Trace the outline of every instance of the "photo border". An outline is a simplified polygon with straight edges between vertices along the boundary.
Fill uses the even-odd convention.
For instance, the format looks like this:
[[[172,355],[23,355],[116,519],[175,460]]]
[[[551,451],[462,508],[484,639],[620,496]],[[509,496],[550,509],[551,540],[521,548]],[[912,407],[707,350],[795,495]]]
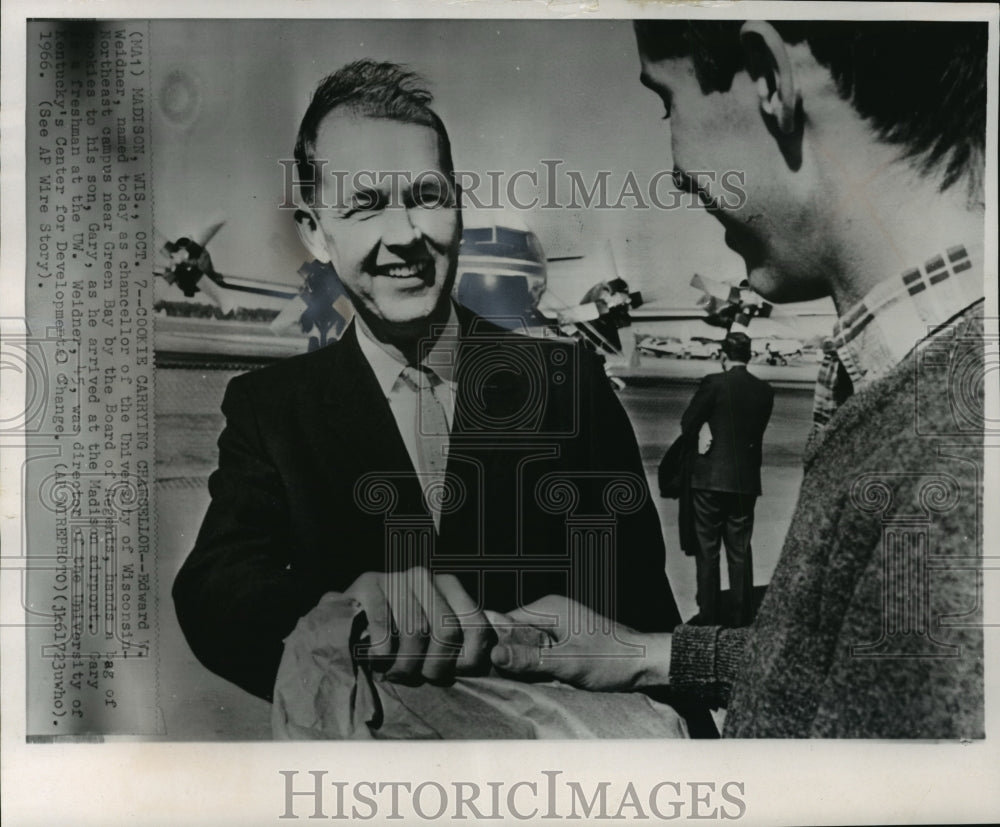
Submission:
[[[981,742],[797,741],[652,742],[620,741],[391,743],[146,743],[118,737],[101,744],[25,744],[24,637],[16,578],[0,566],[0,674],[3,812],[9,824],[282,824],[285,770],[327,770],[329,779],[455,783],[459,781],[542,781],[542,770],[559,770],[580,783],[607,780],[649,788],[661,781],[743,783],[746,811],[738,821],[748,824],[946,823],[995,820],[1000,812],[1000,755],[997,574],[986,572],[985,645],[987,738]],[[997,226],[997,7],[991,4],[746,3],[706,6],[668,3],[588,2],[374,2],[338,4],[336,17],[518,17],[538,19],[656,16],[876,18],[932,17],[988,19],[990,29],[985,238],[988,335],[997,334],[997,236],[987,228]],[[25,21],[27,17],[182,18],[239,16],[260,18],[325,17],[329,7],[312,2],[154,3],[91,0],[87,2],[6,2],[2,14],[2,236],[0,298],[6,333],[22,317],[25,262]],[[23,447],[5,443],[0,463],[0,537],[6,558],[22,543],[20,475]],[[23,409],[24,386],[4,376],[3,416]],[[996,509],[985,509],[984,551],[1000,547],[1000,518]],[[984,503],[1000,489],[1000,468],[995,460],[987,465]],[[987,419],[1000,419],[998,388],[987,383]]]

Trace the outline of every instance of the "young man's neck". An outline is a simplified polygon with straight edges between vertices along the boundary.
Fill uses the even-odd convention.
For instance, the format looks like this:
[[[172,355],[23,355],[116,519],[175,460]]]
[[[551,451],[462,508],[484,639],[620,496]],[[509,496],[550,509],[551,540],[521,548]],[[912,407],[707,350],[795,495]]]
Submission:
[[[879,145],[868,156],[868,164],[855,166],[859,173],[863,167],[870,171],[867,175],[842,176],[838,180],[829,223],[835,259],[831,280],[831,294],[839,314],[845,313],[882,281],[896,277],[957,245],[965,245],[970,252],[983,246],[984,209],[969,196],[969,186],[963,178],[941,193],[939,174],[920,176],[906,161],[892,160],[890,153],[897,152],[896,148]]]

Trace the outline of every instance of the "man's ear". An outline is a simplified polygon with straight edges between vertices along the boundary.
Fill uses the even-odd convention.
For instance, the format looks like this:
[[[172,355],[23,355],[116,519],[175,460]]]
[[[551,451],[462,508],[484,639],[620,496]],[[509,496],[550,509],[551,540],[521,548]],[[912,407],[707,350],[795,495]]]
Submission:
[[[773,25],[765,21],[747,21],[741,27],[740,38],[744,54],[744,60],[750,76],[756,80],[761,109],[767,115],[771,116],[782,133],[791,134],[796,128],[796,118],[799,101],[799,94],[786,44]]]
[[[296,210],[294,216],[299,237],[303,244],[314,258],[320,262],[331,263],[331,256],[328,250],[326,240],[318,221],[314,210],[310,207],[300,205]]]

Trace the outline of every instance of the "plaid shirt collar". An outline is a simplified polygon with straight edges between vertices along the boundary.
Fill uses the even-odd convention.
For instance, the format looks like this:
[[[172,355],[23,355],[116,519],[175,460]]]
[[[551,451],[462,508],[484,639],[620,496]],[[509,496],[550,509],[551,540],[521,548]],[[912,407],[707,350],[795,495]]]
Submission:
[[[836,322],[831,337],[824,342],[825,357],[818,376],[813,409],[814,435],[826,425],[843,402],[852,394],[888,373],[931,333],[983,297],[982,262],[977,260],[975,266],[966,248],[959,245],[931,258],[920,268],[907,269],[901,276],[881,282]]]

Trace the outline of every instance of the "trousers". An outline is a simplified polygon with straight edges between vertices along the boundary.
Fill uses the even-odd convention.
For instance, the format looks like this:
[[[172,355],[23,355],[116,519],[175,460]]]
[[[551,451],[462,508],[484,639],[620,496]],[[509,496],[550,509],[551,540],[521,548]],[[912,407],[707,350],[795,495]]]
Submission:
[[[753,621],[753,578],[751,537],[753,529],[756,496],[751,495],[694,488],[692,492],[692,506],[697,544],[696,562],[697,572],[697,601],[699,609],[699,622],[706,625],[747,626]],[[720,547],[725,543],[730,587],[730,600],[728,610],[724,615],[721,602],[720,563]]]

